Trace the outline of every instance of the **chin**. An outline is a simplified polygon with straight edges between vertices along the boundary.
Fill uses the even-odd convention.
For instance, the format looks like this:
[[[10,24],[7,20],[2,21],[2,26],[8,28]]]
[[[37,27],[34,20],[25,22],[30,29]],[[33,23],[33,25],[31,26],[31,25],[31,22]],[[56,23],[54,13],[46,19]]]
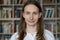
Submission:
[[[30,23],[27,25],[33,26],[36,24],[34,23]]]

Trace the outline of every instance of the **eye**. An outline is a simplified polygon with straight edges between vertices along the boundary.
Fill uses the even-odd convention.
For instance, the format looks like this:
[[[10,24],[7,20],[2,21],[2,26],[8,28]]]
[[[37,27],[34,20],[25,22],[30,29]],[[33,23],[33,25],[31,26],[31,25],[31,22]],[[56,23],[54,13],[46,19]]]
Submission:
[[[33,12],[33,14],[37,15],[39,13],[37,12]]]
[[[30,12],[26,12],[27,15],[31,13]]]

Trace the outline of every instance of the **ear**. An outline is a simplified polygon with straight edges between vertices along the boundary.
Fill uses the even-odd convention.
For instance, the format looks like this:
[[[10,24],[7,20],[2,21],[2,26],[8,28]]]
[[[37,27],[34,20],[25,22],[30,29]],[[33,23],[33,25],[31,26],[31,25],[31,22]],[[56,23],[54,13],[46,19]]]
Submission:
[[[42,14],[41,12],[39,15],[39,19],[42,15]]]
[[[25,18],[25,14],[23,13],[22,12],[23,18]]]

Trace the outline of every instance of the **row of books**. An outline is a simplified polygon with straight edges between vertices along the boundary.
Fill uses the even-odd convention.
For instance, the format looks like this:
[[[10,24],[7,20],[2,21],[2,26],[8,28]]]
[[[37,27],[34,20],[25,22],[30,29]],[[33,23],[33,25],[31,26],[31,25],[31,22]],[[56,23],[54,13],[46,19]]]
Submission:
[[[13,34],[0,34],[0,40],[10,40],[10,39],[12,35]]]
[[[12,23],[10,22],[3,22],[1,23],[0,24],[0,33],[8,34],[13,32]]]
[[[43,0],[43,3],[57,3],[55,2],[60,3],[60,0]]]
[[[60,34],[57,34],[57,40],[60,40]]]
[[[0,18],[14,18],[12,17],[16,18],[20,18],[20,14],[22,13],[21,9],[22,11],[22,8],[18,8],[18,7],[14,9],[14,10],[13,12],[12,8],[4,8],[0,9]],[[44,18],[53,18],[54,16],[55,9],[50,7],[46,7],[44,13]],[[60,18],[60,7],[58,7],[57,12],[58,13],[57,16],[58,17]],[[13,14],[14,12],[14,16]]]
[[[15,21],[13,25],[12,22],[1,22],[0,25],[0,33],[9,34],[9,33],[13,33],[17,31],[18,31],[19,21]],[[45,22],[44,25],[44,27],[52,32],[56,33],[54,32],[56,32],[56,26],[58,28],[57,31],[60,32],[60,23],[58,22],[59,23],[53,22]],[[13,26],[14,24],[14,28]]]
[[[22,11],[22,7],[20,6],[16,7],[15,6],[14,13],[14,18],[20,18],[20,16],[22,12],[21,9]]]
[[[0,4],[9,4],[13,3],[13,0],[0,0]]]
[[[1,9],[0,10],[0,18],[20,18],[21,10],[23,9],[19,8],[15,8],[14,10],[14,12],[12,8],[3,8]]]
[[[44,25],[45,28],[54,33],[56,33],[56,28],[58,33],[59,31],[60,33],[60,22],[55,23],[57,22],[45,22]]]
[[[55,3],[55,0],[43,0],[43,3]]]
[[[48,7],[46,7],[44,11],[44,18],[53,18],[54,16],[54,11],[55,13],[54,8]]]
[[[57,3],[60,3],[60,0],[57,0]]]
[[[8,30],[8,33],[10,33],[11,32],[11,30],[13,31],[13,29],[10,28],[9,27],[11,27],[11,26],[7,26],[7,25],[12,25],[10,24],[11,22],[9,23],[8,22],[2,22],[2,25],[0,24],[0,34],[2,31],[1,31],[2,29],[5,31],[3,33],[6,33],[6,34],[2,34],[0,35],[0,40],[10,40],[11,34],[7,34],[7,30]],[[56,26],[59,28],[60,27],[60,23],[57,23],[57,25],[56,24],[55,22],[46,22],[44,23],[44,26],[47,30],[51,31],[51,32],[56,33]],[[14,27],[13,28],[14,28],[14,32],[18,31],[19,22],[16,21],[16,22],[14,22]],[[4,27],[4,29],[2,27]],[[60,31],[60,29],[58,29]],[[4,25],[2,26],[2,25]],[[8,30],[8,29],[10,29]],[[58,25],[58,26],[57,25]],[[6,27],[5,26],[6,26]],[[9,31],[10,30],[10,31]]]
[[[17,31],[18,31],[18,25],[19,27],[18,22],[14,22],[14,24],[11,22],[1,22],[0,25],[0,33],[7,34],[11,34]],[[13,26],[14,26],[14,27],[13,28]]]
[[[23,4],[28,0],[0,0],[0,4],[5,4],[3,5],[8,4]],[[57,3],[60,3],[60,0],[41,0],[44,2],[42,3],[55,3],[57,1]],[[39,1],[40,0],[38,0],[38,1]]]
[[[54,33],[56,33],[56,22],[45,22],[44,24],[44,28]]]
[[[0,4],[5,4],[3,5],[9,4],[7,5],[14,4],[23,4],[28,0],[0,0]]]
[[[54,18],[54,17],[60,18],[60,6],[57,7],[57,13],[55,14],[56,11],[55,11],[55,8],[52,7],[45,7],[45,10],[44,10],[44,18]],[[56,16],[55,16],[56,15]]]
[[[0,10],[0,18],[12,18],[12,13],[13,15],[12,11],[13,12],[12,8],[3,8],[1,9]]]

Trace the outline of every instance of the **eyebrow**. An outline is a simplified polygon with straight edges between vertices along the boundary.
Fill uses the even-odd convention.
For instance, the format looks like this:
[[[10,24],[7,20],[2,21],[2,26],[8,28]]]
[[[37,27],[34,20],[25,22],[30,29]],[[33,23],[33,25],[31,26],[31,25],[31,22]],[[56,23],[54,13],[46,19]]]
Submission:
[[[38,13],[40,11],[32,11]],[[26,12],[31,12],[29,11],[23,11]]]

